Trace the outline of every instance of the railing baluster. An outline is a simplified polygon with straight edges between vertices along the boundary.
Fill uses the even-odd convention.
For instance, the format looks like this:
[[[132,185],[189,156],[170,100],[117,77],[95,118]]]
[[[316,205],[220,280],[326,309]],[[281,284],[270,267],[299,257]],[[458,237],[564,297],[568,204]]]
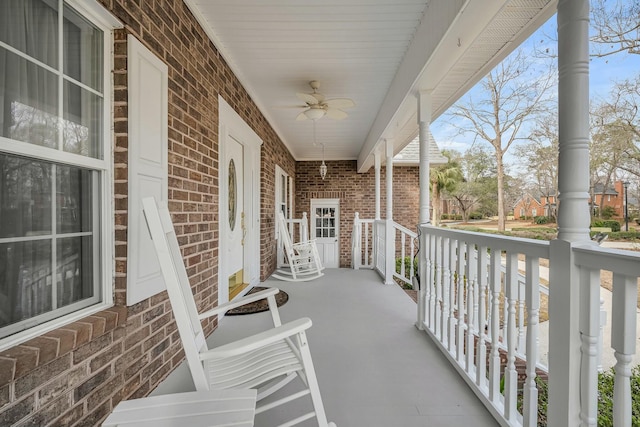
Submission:
[[[525,348],[525,327],[524,329],[525,321],[525,307],[526,281],[518,280],[517,314],[517,320],[518,322],[517,331],[516,352],[520,354],[524,355],[526,351]]]
[[[448,348],[451,354],[455,354],[456,345],[455,334],[457,321],[455,317],[456,285],[456,277],[455,277],[457,257],[456,253],[458,245],[458,241],[454,239],[450,239],[449,248],[449,266],[450,270],[449,293],[449,303],[448,324],[449,346]]]
[[[506,276],[505,280],[506,294],[506,305],[508,306],[506,323],[507,349],[507,364],[505,370],[505,387],[504,391],[505,397],[505,418],[510,422],[515,422],[517,409],[516,407],[517,399],[517,373],[515,365],[516,355],[516,313],[517,279],[518,274],[517,263],[517,254],[509,252],[506,253]]]
[[[490,356],[489,389],[489,399],[496,405],[500,397],[500,358],[499,349],[500,309],[500,294],[502,286],[501,283],[501,253],[499,249],[492,246],[490,256],[490,287],[492,295],[491,317],[492,321],[491,326],[492,336]]]
[[[449,252],[450,240],[447,238],[442,238],[442,274],[443,278],[442,283],[443,294],[442,298],[443,302],[442,317],[441,328],[442,326],[442,342],[445,347],[447,347],[449,342],[448,331],[449,333],[449,296],[451,277]]]
[[[630,378],[631,374],[631,362],[635,353],[636,330],[637,278],[619,275],[614,272],[613,277],[612,322],[612,347],[614,348],[616,361],[615,372],[613,414],[614,427],[631,426],[632,414]]]
[[[467,290],[466,303],[466,317],[467,321],[466,340],[466,358],[465,362],[466,366],[466,370],[470,375],[473,371],[474,357],[475,353],[474,350],[475,346],[474,342],[475,332],[475,314],[476,310],[475,293],[475,272],[474,266],[477,259],[475,252],[474,244],[467,244],[467,250],[466,267],[465,269]]]
[[[464,287],[464,280],[465,264],[466,242],[459,240],[458,243],[458,260],[457,291],[457,336],[456,353],[457,361],[460,366],[463,366],[464,358],[464,338],[466,327],[465,328]]]
[[[581,300],[582,314],[580,320],[581,344],[581,352],[580,379],[581,383],[580,398],[582,403],[580,416],[581,422],[581,427],[597,426],[597,392],[598,386],[597,363],[597,349],[600,325],[599,307],[600,293],[600,269],[584,269],[580,270],[580,279],[583,284],[581,291]],[[585,312],[584,308],[588,308]],[[589,312],[592,308],[593,312]]]
[[[476,383],[479,387],[483,387],[486,383],[487,352],[486,345],[486,302],[487,280],[487,248],[484,246],[479,246],[477,253],[477,285],[479,290],[478,333],[478,342],[476,358]]]
[[[405,274],[406,269],[405,262],[405,234],[401,232],[401,269],[400,273],[402,277],[406,277]]]
[[[427,296],[429,303],[429,307],[428,326],[431,331],[434,331],[435,319],[435,267],[435,242],[436,238],[433,234],[428,237],[429,246],[428,265],[428,274],[426,286],[427,292]]]
[[[441,237],[436,237],[435,250],[434,257],[436,261],[435,288],[436,299],[435,304],[435,334],[439,339],[443,338],[441,334],[442,330],[442,266]]]
[[[527,311],[527,325],[526,346],[525,350],[526,358],[526,377],[524,389],[524,427],[533,427],[537,426],[538,398],[538,392],[535,379],[536,377],[536,365],[538,356],[537,352],[539,315],[540,305],[540,280],[539,259],[527,255],[526,260],[525,299]]]

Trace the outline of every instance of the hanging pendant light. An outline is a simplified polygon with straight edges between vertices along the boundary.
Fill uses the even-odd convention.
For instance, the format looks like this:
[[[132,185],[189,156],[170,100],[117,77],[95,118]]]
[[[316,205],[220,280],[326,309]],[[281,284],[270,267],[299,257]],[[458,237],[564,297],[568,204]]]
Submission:
[[[322,148],[322,163],[319,169],[321,178],[323,180],[325,179],[327,172],[327,167],[324,160],[324,143],[321,144]],[[313,145],[317,147],[316,134],[316,120],[313,120]]]
[[[322,163],[320,167],[320,175],[323,181],[325,179],[327,172],[327,167],[324,160],[324,142],[322,145]]]

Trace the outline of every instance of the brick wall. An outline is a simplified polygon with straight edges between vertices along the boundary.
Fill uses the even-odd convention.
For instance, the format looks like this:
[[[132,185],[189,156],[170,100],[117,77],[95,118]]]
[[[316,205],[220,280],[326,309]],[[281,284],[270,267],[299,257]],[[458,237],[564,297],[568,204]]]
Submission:
[[[262,278],[267,277],[275,266],[275,245],[273,241],[273,204],[275,161],[292,176],[295,172],[295,162],[182,1],[162,0],[143,2],[124,0],[100,0],[126,27],[115,32],[114,53],[114,146],[115,276],[114,307],[38,337],[0,353],[0,425],[38,426],[43,425],[79,426],[99,425],[120,400],[145,396],[184,359],[166,291],[130,307],[126,306],[127,245],[127,162],[128,158],[127,117],[127,34],[132,34],[169,66],[169,183],[169,206],[198,306],[203,310],[217,305],[218,218],[218,94],[222,95],[263,140],[261,164],[261,232],[263,237],[261,251]],[[215,329],[216,321],[204,324],[207,334]]]
[[[311,218],[310,207],[311,199],[326,198],[336,198],[340,200],[340,267],[351,267],[351,235],[355,212],[358,212],[361,219],[372,219],[375,215],[375,172],[373,168],[366,173],[357,173],[357,161],[353,161],[326,161],[328,169],[326,179],[322,180],[319,174],[320,162],[298,162],[296,168],[295,191],[296,218],[300,218],[305,211]],[[411,230],[415,230],[419,215],[419,175],[417,166],[395,166],[393,170],[393,217],[395,221]],[[382,167],[380,175],[381,186],[381,218],[385,219],[386,209],[386,168]]]

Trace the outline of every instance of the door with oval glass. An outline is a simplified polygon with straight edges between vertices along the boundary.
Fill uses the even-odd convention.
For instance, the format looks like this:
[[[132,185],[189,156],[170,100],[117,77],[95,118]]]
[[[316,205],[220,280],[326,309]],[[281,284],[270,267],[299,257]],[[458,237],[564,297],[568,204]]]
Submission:
[[[340,221],[339,212],[339,199],[311,199],[311,238],[315,238],[321,260],[325,268],[339,268],[340,241],[339,226]]]
[[[229,300],[231,300],[243,290],[247,285],[244,275],[244,239],[246,234],[246,230],[244,204],[244,159],[243,146],[236,140],[232,136],[227,140],[228,194],[228,225],[229,229],[227,233],[228,241],[226,245],[227,251],[226,256],[227,272],[229,279]]]

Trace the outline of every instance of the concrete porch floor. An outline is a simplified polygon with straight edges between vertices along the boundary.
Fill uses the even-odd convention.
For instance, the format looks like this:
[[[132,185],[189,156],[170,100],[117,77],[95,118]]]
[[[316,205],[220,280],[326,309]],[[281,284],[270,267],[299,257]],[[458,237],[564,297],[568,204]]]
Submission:
[[[498,424],[424,332],[415,329],[416,305],[400,287],[383,285],[378,275],[371,270],[327,269],[324,276],[311,282],[292,283],[269,279],[262,285],[277,287],[289,293],[289,301],[280,308],[283,323],[304,316],[312,318],[313,326],[307,333],[310,347],[328,419],[341,427],[395,427],[494,426]],[[267,329],[272,324],[268,312],[248,315],[224,317],[208,341],[215,346]],[[194,390],[186,364],[182,363],[152,394],[156,395]],[[292,418],[307,405],[308,398],[260,415],[256,418],[256,427],[272,426]],[[298,380],[286,387],[295,387]],[[309,421],[304,426],[317,425]]]

